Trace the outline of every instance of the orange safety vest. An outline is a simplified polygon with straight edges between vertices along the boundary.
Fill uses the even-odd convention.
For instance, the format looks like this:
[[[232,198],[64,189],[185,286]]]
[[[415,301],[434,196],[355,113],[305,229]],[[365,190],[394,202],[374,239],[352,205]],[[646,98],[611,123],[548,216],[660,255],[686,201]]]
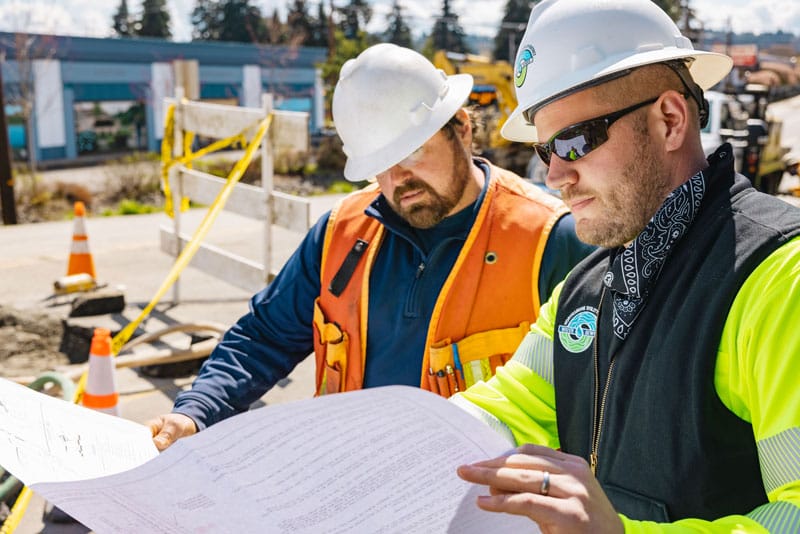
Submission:
[[[448,396],[494,374],[496,367],[509,359],[537,316],[540,305],[538,283],[541,261],[549,233],[556,222],[568,210],[560,200],[543,192],[514,174],[486,162],[492,170],[485,197],[464,245],[436,301],[428,330],[420,382],[421,388]],[[321,294],[315,301],[314,315],[317,394],[323,394],[362,389],[365,368],[370,272],[384,233],[383,225],[363,212],[379,194],[378,186],[374,184],[345,197],[332,211],[327,225],[322,254],[321,275]],[[345,280],[336,279],[340,271],[346,271]]]

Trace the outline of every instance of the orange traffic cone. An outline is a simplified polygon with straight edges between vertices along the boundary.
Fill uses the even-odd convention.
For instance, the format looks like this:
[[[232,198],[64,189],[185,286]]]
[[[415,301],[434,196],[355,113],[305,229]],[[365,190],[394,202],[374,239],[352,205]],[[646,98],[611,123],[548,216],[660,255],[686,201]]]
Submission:
[[[83,406],[114,415],[119,415],[118,400],[118,394],[115,377],[115,366],[111,352],[111,338],[110,331],[105,328],[95,328],[91,344],[89,359],[89,369],[84,393],[82,399]]]
[[[74,205],[74,227],[71,250],[68,264],[67,277],[74,274],[85,273],[89,274],[92,278],[96,278],[95,269],[93,259],[88,247],[88,237],[86,232],[85,219],[86,210],[83,202],[77,201]]]

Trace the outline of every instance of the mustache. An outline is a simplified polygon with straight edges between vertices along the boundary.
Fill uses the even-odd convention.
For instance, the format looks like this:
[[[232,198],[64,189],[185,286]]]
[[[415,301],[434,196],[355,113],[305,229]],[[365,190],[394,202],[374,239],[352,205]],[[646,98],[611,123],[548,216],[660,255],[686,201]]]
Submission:
[[[572,186],[566,186],[560,190],[561,196],[562,201],[568,204],[576,198],[583,198],[587,196],[591,196],[588,191],[576,189]]]
[[[402,197],[408,192],[420,190],[431,192],[432,188],[425,182],[411,177],[408,181],[397,187],[393,193],[393,198],[395,202],[399,204]]]

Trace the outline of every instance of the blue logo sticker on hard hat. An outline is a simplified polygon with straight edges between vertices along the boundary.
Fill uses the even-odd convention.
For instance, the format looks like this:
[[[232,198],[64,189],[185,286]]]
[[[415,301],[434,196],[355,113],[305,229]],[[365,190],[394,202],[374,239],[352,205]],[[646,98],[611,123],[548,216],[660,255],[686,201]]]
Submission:
[[[565,324],[558,326],[558,337],[563,347],[568,351],[574,353],[579,353],[584,351],[591,346],[596,334],[598,311],[595,307],[585,306],[574,311],[567,319]]]
[[[528,65],[532,63],[536,54],[535,49],[530,45],[525,45],[520,51],[517,56],[514,72],[514,82],[516,87],[521,87],[525,81],[526,78]]]

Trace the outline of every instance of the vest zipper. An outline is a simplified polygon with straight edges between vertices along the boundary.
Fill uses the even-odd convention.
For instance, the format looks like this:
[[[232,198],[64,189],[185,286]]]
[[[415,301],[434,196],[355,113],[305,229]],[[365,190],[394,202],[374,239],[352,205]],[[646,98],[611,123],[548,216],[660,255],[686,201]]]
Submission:
[[[598,407],[598,398],[600,395],[598,380],[599,376],[597,347],[595,345],[595,396],[592,445],[590,456],[590,465],[593,475],[596,475],[599,445],[605,413],[606,402],[614,369],[615,359],[612,357],[602,394],[602,396],[599,400],[599,410]]]
[[[605,293],[605,284],[602,290],[597,312],[597,326],[593,345],[594,367],[594,379],[595,385],[594,398],[593,421],[591,448],[589,461],[591,470],[594,476],[596,476],[599,446],[605,414],[606,403],[614,368],[615,360],[614,356],[611,357],[609,368],[601,396],[599,384],[599,355],[598,344],[600,317],[600,311]]]

